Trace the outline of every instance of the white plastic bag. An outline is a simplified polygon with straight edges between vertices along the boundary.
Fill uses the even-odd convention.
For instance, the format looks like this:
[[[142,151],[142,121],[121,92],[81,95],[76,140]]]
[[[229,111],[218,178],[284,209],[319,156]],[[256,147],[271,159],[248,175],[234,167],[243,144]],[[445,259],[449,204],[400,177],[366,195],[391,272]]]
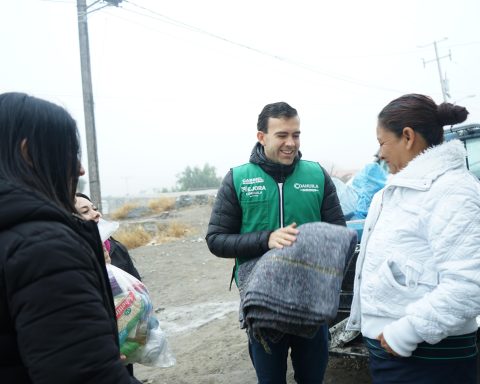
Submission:
[[[109,221],[105,220],[102,218],[100,218],[98,224],[97,224],[100,235],[102,242],[105,242],[114,232],[118,230],[119,226],[119,223],[114,221]]]
[[[145,365],[159,367],[168,367],[175,364],[175,359],[169,347],[165,333],[161,329],[159,323],[153,312],[153,308],[149,293],[145,285],[133,276],[111,264],[106,265],[114,298],[118,329],[120,348],[120,353],[126,356],[125,363],[139,363]]]

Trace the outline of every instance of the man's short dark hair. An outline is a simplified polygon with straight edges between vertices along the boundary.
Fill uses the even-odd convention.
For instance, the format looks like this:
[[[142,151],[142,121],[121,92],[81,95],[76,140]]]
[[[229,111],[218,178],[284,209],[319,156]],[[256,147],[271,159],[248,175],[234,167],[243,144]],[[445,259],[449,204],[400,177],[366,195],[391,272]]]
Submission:
[[[297,110],[285,102],[275,102],[277,103],[268,104],[265,106],[259,115],[257,125],[257,130],[267,133],[268,129],[268,118],[284,118],[289,119],[298,116]]]

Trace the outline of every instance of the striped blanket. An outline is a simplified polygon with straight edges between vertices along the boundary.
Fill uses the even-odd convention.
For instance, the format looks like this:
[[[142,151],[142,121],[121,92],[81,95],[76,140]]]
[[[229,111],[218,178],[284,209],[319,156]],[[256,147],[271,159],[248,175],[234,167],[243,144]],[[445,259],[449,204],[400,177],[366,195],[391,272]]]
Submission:
[[[256,338],[268,338],[275,343],[284,333],[305,337],[313,337],[321,325],[336,316],[339,302],[339,295],[345,269],[357,243],[356,232],[344,227],[320,222],[300,225],[296,241],[292,246],[281,249],[271,249],[261,257],[241,264],[238,271],[238,276],[241,301],[240,315],[242,326],[251,330]]]

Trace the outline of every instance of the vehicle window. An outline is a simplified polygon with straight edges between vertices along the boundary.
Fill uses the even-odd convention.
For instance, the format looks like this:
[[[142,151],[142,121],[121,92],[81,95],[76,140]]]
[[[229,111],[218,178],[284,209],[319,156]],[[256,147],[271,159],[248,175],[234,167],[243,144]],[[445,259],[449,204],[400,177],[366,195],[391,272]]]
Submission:
[[[475,174],[480,179],[480,138],[473,138],[475,139],[470,139],[466,141],[466,146],[468,161],[468,165],[471,172]]]

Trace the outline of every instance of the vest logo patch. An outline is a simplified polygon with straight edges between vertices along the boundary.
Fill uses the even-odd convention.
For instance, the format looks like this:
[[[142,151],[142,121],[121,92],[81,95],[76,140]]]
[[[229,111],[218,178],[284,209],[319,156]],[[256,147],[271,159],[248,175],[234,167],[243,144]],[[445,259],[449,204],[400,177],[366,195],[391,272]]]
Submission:
[[[256,185],[254,186],[242,186],[241,188],[241,192],[245,193],[247,196],[251,196],[260,195],[264,192],[262,191],[266,191],[266,186],[262,185]]]
[[[294,186],[294,188],[303,192],[319,192],[319,188],[318,184],[309,184],[295,183]]]
[[[253,184],[264,183],[264,179],[261,177],[256,177],[254,178],[242,179],[242,184],[244,185]]]

